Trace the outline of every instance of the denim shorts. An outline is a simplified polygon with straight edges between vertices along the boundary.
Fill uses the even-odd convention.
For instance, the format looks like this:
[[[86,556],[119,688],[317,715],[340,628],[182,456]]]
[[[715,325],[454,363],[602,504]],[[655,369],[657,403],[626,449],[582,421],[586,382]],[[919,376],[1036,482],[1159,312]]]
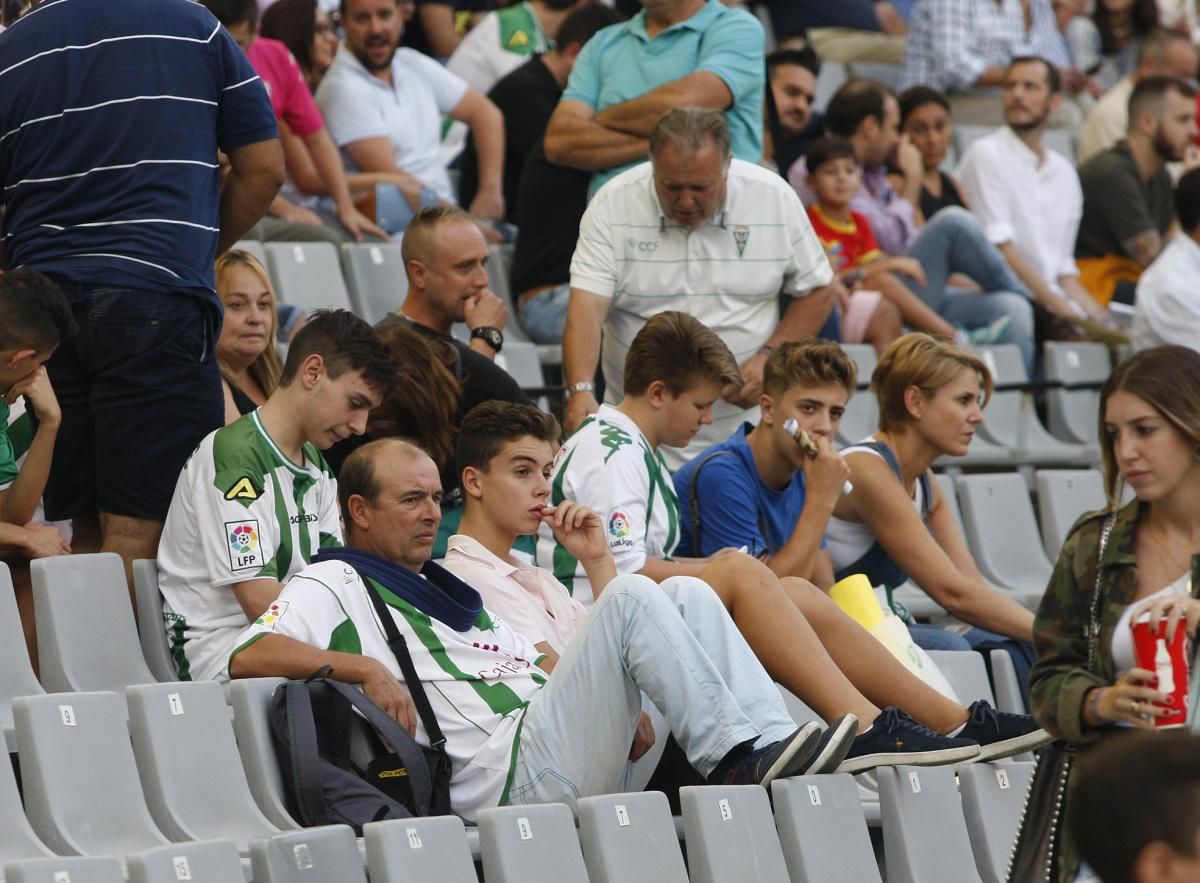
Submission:
[[[48,519],[59,520],[98,512],[157,520],[164,520],[182,467],[203,437],[223,424],[223,400],[214,345],[219,332],[220,315],[215,303],[191,293],[84,285],[58,279],[79,326],[78,334],[62,342],[46,365],[63,414],[44,500]]]

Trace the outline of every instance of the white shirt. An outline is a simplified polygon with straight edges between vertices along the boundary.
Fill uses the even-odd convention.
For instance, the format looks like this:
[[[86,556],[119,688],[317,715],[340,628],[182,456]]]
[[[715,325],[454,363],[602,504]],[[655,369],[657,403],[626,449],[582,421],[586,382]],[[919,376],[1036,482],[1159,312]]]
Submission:
[[[506,38],[515,45],[506,45],[500,12],[489,12],[479,23],[469,31],[447,61],[448,70],[460,77],[473,89],[486,95],[499,80],[533,57],[533,53],[541,53],[550,49],[550,42],[528,3],[523,3],[521,11],[510,7],[501,11],[511,19],[519,15],[518,21],[532,24],[533,28],[520,27]]]
[[[335,60],[319,86],[315,96],[329,132],[338,147],[373,138],[386,137],[391,144],[396,166],[434,190],[444,200],[455,202],[455,196],[439,151],[442,117],[450,113],[467,93],[467,83],[418,51],[405,48],[397,48],[391,64],[392,84],[371,75],[343,42],[339,47]],[[347,158],[347,167],[354,169],[353,163]]]
[[[1041,159],[1006,125],[975,142],[969,147],[958,168],[958,178],[972,210],[981,219],[987,239],[995,245],[1011,242],[1038,275],[1059,295],[1063,292],[1057,280],[1062,277],[1079,275],[1074,256],[1075,243],[1083,209],[1083,197],[1078,175],[1071,163],[1057,152],[1044,147]]]
[[[651,163],[647,162],[621,173],[601,187],[584,214],[571,267],[571,286],[612,300],[603,330],[602,367],[607,386],[606,401],[615,405],[622,400],[624,360],[634,337],[649,318],[668,309],[686,312],[701,320],[724,340],[739,364],[754,356],[778,326],[780,292],[799,297],[832,281],[832,269],[796,192],[776,173],[735,158],[729,167],[725,203],[710,221],[690,231],[667,219],[654,188]],[[756,408],[747,411],[719,399],[713,407],[713,425],[702,428],[687,449],[663,449],[668,463],[676,468],[707,447],[730,436],[744,420],[757,421]]]
[[[1105,92],[1088,113],[1081,131],[1077,151],[1077,165],[1081,165],[1091,157],[1113,146],[1126,135],[1128,123],[1128,103],[1134,87],[1132,77],[1126,76]]]
[[[1132,341],[1135,352],[1165,343],[1185,345],[1200,351],[1200,245],[1181,230],[1171,240],[1155,260],[1143,273],[1137,283]]]

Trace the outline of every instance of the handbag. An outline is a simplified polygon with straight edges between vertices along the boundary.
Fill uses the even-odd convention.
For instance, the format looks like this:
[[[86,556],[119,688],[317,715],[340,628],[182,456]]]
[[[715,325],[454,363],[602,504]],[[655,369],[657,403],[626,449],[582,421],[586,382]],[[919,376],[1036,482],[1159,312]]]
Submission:
[[[1065,814],[1064,807],[1076,750],[1074,745],[1058,740],[1042,749],[1026,795],[1018,829],[1018,835],[1010,856],[1006,879],[1010,883],[1057,883],[1059,851]],[[1112,512],[1107,518],[1102,530],[1097,558],[1097,569],[1088,625],[1088,671],[1094,670],[1101,588],[1100,561],[1103,557],[1115,516]]]

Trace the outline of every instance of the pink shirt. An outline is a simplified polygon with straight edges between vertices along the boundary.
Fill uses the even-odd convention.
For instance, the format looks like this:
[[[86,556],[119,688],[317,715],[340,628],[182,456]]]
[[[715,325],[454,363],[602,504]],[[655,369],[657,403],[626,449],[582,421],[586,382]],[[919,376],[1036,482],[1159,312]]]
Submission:
[[[472,538],[457,534],[450,537],[442,565],[481,594],[485,608],[493,612],[513,630],[535,644],[546,643],[560,655],[581,626],[588,612],[581,604],[571,598],[566,588],[546,570],[497,557]]]
[[[293,133],[302,138],[309,136],[324,127],[324,121],[308,88],[298,64],[285,45],[280,41],[259,37],[252,42],[246,54],[252,66],[265,84],[276,117],[286,123]]]

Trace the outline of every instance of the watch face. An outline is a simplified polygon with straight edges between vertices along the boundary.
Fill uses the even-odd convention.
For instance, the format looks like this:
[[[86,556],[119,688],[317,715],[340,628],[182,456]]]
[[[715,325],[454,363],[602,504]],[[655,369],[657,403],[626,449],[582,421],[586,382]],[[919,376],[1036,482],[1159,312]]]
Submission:
[[[492,348],[499,351],[503,343],[503,335],[497,328],[491,327],[480,327],[473,331],[471,336],[480,338]]]

